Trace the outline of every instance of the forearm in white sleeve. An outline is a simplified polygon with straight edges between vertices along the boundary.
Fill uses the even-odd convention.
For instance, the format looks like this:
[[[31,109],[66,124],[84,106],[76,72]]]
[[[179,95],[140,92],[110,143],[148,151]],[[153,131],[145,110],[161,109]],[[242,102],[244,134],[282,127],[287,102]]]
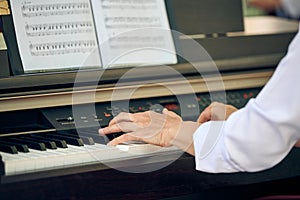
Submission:
[[[250,171],[248,172],[258,171],[270,168],[277,164],[288,154],[291,149],[300,138],[300,94],[299,90],[300,80],[300,35],[298,34],[290,46],[288,54],[280,63],[272,78],[260,93],[256,99],[252,99],[244,108],[232,114],[226,122],[209,122],[200,126],[194,135],[194,142],[196,166],[197,170],[216,173],[223,172]]]
[[[196,169],[200,171],[214,173],[227,172],[225,173],[231,172],[244,171],[229,160],[230,158],[224,142],[224,133],[223,129],[225,125],[224,121],[219,122],[208,122],[200,126],[194,135],[194,145],[195,153]]]

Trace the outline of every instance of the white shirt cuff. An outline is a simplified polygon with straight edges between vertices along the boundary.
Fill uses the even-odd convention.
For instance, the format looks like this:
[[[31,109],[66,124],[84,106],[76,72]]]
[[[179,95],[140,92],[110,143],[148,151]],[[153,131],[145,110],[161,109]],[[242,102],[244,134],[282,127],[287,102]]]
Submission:
[[[227,123],[224,121],[214,121],[212,122],[208,122],[201,125],[197,130],[194,135],[194,143],[195,155],[196,169],[200,171],[208,172],[213,173],[226,173],[233,172],[244,171],[233,163],[230,160],[224,140],[224,130],[223,126]]]

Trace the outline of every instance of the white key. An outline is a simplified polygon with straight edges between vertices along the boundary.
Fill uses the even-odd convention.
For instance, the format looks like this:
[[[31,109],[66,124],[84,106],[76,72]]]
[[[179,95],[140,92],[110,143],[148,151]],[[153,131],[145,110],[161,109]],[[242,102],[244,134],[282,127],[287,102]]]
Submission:
[[[21,152],[17,154],[1,153],[2,157],[5,167],[5,174],[10,175],[27,173],[67,167],[85,165],[91,163],[102,163],[120,160],[124,159],[140,157],[144,155],[168,151],[173,151],[177,149],[173,147],[169,148],[162,148],[155,146],[147,144],[127,145],[120,145],[117,147],[109,147],[105,145],[96,143],[95,145],[87,145],[79,147],[78,146],[68,145],[68,148],[59,148],[55,150],[40,151],[31,149],[29,153],[23,153]]]

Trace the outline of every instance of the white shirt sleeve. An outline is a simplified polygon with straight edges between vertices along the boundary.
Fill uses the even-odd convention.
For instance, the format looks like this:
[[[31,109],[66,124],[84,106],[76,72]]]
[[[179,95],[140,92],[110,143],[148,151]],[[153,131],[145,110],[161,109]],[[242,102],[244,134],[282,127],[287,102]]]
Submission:
[[[300,137],[300,38],[299,32],[289,47],[289,51],[285,58],[281,61],[273,76],[256,98],[249,101],[245,107],[231,115],[227,121],[219,122],[209,122],[201,125],[195,133],[194,138],[196,169],[202,171],[215,173],[226,172],[248,171],[249,172],[258,171],[270,168],[279,163],[289,152]]]

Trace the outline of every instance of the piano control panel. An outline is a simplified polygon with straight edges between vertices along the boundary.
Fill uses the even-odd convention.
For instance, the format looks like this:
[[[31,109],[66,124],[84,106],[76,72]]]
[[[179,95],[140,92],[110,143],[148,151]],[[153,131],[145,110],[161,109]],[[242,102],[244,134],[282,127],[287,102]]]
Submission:
[[[174,112],[179,115],[185,120],[195,121],[198,117],[200,112],[202,111],[213,101],[225,103],[233,105],[238,108],[242,107],[247,103],[249,99],[254,98],[261,89],[246,89],[245,90],[220,92],[209,93],[194,95],[184,95],[168,97],[160,97],[148,99],[139,99],[128,101],[109,102],[103,103],[84,105],[76,105],[57,108],[51,108],[42,110],[43,115],[51,124],[56,130],[68,130],[76,128],[84,128],[93,127],[96,125],[103,127],[107,126],[110,120],[115,116],[122,112],[137,113],[151,110],[155,112],[161,113],[164,108]]]
[[[248,101],[259,93],[260,88],[231,91],[227,91],[226,94],[221,92],[205,93],[194,95],[186,95],[166,97],[160,97],[148,99],[137,99],[128,101],[108,102],[84,105],[78,105],[48,108],[37,110],[17,111],[6,113],[0,113],[0,120],[2,127],[0,131],[0,153],[2,161],[2,167],[0,166],[1,173],[6,176],[30,173],[68,167],[85,165],[105,160],[111,160],[121,158],[128,158],[128,155],[116,148],[109,148],[106,144],[112,139],[123,133],[112,134],[107,137],[98,135],[98,128],[107,126],[111,119],[118,114],[122,112],[136,113],[151,110],[157,112],[161,112],[165,108],[178,114],[185,120],[196,120],[201,112],[213,101],[215,101],[231,104],[239,108],[243,107]],[[148,152],[144,149],[154,149],[146,144],[141,144],[132,148],[140,152]],[[177,149],[172,148],[155,151],[159,153],[173,152]],[[130,146],[122,149],[130,150]]]

